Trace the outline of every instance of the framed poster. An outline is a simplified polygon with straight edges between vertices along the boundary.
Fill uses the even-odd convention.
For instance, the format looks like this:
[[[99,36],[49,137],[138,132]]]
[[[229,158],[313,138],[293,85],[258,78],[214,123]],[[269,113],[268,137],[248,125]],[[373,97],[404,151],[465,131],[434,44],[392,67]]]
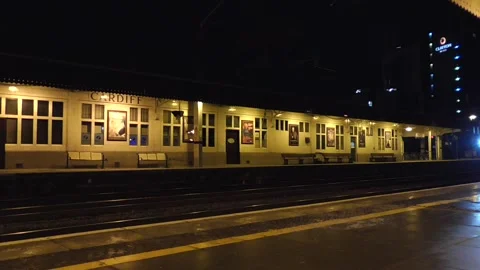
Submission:
[[[366,146],[366,131],[363,129],[361,129],[359,133],[359,148],[365,148]]]
[[[289,146],[299,146],[299,126],[295,124],[290,124],[288,128],[289,128]]]
[[[117,111],[109,110],[108,113],[107,141],[126,141],[127,139],[127,112],[125,111]]]
[[[242,136],[241,143],[244,144],[254,144],[253,121],[249,120],[243,120],[241,121],[242,131]]]
[[[392,146],[392,135],[391,131],[385,131],[385,148],[391,148]]]
[[[327,127],[327,147],[335,147],[335,128],[333,128],[329,127],[328,129]]]

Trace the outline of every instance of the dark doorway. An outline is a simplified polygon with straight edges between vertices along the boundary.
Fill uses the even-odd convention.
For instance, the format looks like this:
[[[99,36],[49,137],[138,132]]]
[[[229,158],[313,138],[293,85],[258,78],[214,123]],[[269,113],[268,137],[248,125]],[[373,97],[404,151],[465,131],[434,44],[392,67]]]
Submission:
[[[0,169],[5,169],[6,163],[6,153],[5,149],[6,139],[6,119],[4,118],[0,118]]]
[[[351,162],[354,162],[358,160],[356,160],[357,154],[357,137],[352,136],[350,144],[351,154],[350,158]]]
[[[226,130],[226,154],[227,158],[226,163],[229,164],[240,164],[240,151],[239,134],[239,130]]]

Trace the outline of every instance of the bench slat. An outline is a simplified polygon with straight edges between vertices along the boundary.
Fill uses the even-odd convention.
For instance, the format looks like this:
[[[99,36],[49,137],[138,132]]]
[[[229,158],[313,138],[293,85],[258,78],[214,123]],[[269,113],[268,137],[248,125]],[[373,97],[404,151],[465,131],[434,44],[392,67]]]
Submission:
[[[92,160],[91,157],[91,153],[89,152],[80,152],[80,160]]]

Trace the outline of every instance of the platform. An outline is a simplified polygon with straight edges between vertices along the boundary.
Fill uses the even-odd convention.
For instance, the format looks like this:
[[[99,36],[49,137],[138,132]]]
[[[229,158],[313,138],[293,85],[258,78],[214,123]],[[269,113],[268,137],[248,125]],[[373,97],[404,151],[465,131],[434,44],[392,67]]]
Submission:
[[[159,224],[147,225],[6,243],[0,243],[0,269],[223,269],[423,269],[480,269],[480,202],[479,197],[480,183],[443,188],[378,196],[305,206],[294,207]]]

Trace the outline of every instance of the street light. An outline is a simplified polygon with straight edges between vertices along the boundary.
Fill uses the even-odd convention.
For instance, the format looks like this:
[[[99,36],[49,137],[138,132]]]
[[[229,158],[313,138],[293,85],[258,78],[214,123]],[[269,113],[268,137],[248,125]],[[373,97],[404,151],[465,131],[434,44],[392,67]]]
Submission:
[[[477,117],[477,116],[472,114],[472,115],[469,116],[470,121],[472,121],[476,119]]]

